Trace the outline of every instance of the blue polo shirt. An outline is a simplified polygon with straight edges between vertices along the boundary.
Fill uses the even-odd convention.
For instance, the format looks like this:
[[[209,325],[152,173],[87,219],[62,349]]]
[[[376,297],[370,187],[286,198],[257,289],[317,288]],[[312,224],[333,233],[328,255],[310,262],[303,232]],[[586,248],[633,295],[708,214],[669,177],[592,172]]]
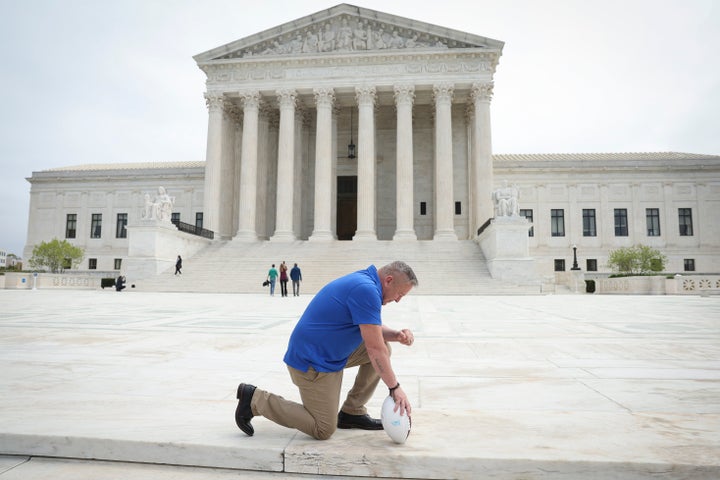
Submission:
[[[362,341],[359,325],[364,324],[381,325],[382,291],[380,280],[375,265],[339,278],[331,282],[318,292],[304,312],[291,335],[284,359],[286,364],[298,370],[305,371],[312,367],[319,372],[336,372],[344,368],[350,355],[359,347]]]

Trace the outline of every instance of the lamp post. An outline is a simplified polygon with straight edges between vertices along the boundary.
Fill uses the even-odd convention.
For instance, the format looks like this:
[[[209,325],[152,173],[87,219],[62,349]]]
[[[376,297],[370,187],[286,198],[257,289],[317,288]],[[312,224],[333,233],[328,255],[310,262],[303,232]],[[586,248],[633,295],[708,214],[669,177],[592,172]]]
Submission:
[[[573,252],[573,265],[571,269],[572,270],[580,270],[577,260],[577,246],[575,245],[572,246]]]
[[[350,115],[350,142],[348,145],[348,154],[347,158],[351,159],[355,159],[356,157],[356,146],[353,141],[353,113],[352,108],[351,106]]]

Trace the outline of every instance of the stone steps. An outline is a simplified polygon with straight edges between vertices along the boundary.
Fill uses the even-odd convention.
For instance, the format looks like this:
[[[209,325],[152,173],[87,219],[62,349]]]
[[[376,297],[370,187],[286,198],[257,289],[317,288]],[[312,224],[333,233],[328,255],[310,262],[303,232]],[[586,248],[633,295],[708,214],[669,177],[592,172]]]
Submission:
[[[444,242],[426,241],[401,242],[383,241],[338,241],[324,242],[298,241],[286,243],[267,241],[249,243],[229,240],[216,242],[193,257],[184,259],[183,275],[174,276],[174,267],[159,275],[136,282],[138,289],[148,291],[169,291],[243,293],[260,293],[268,288],[261,285],[273,263],[278,267],[283,260],[291,268],[296,262],[302,271],[301,293],[314,294],[328,282],[340,276],[373,264],[378,267],[396,260],[403,260],[415,270],[420,284],[413,294],[453,295],[514,294],[538,294],[539,286],[520,286],[496,280],[490,276],[482,251],[476,243],[471,241]]]

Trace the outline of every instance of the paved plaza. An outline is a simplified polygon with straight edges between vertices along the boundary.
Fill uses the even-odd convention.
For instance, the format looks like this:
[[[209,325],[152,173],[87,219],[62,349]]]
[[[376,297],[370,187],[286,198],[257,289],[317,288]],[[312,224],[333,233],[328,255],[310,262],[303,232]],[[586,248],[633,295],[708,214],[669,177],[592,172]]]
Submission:
[[[311,296],[275,298],[257,295],[51,290],[23,291],[0,290],[0,480],[31,479],[121,479],[143,480],[352,478],[356,477],[492,479],[720,479],[720,297],[559,295],[519,296],[410,296],[383,309],[385,324],[413,329],[417,341],[412,348],[394,344],[393,365],[413,404],[413,429],[406,445],[396,445],[382,432],[338,430],[330,440],[319,441],[256,416],[254,437],[247,437],[234,425],[235,389],[241,380],[298,400],[282,358],[289,334]],[[387,389],[379,388],[368,408],[377,417]],[[344,389],[349,388],[355,371],[345,375]]]

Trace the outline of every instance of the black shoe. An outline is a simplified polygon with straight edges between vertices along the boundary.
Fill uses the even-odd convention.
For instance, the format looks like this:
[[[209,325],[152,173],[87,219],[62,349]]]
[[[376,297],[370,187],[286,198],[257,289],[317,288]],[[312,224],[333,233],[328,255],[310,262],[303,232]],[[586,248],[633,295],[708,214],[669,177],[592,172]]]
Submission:
[[[352,429],[354,428],[366,430],[383,430],[383,428],[381,420],[371,418],[368,414],[360,415],[353,415],[340,411],[338,414],[338,422],[337,427],[341,429]]]
[[[251,424],[251,420],[253,416],[251,408],[251,402],[256,386],[241,383],[238,387],[237,394],[238,403],[235,414],[235,420],[238,427],[249,436],[253,436],[254,432],[254,428]]]

